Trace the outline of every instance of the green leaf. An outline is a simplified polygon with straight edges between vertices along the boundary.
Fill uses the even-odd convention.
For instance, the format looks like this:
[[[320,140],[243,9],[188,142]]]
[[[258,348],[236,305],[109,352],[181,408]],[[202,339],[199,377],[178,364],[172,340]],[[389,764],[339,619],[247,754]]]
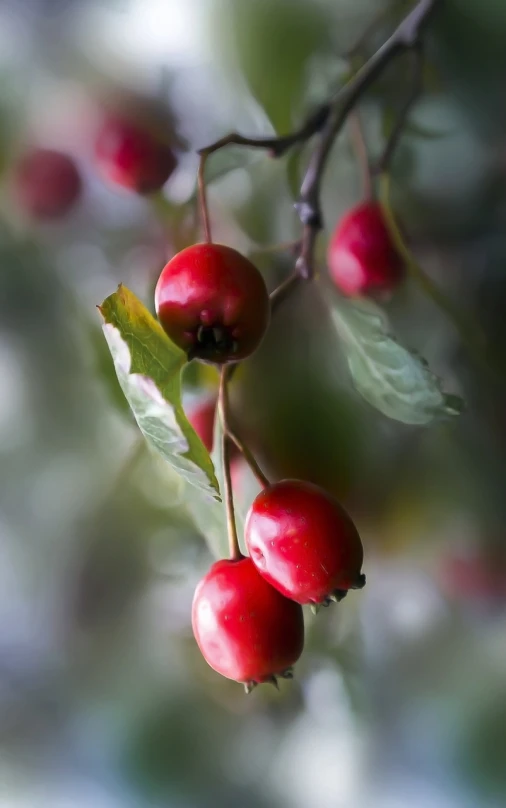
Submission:
[[[111,352],[119,382],[145,438],[181,476],[207,496],[219,498],[219,488],[211,459],[206,449],[186,418],[181,403],[181,371],[187,360],[185,353],[171,342],[160,325],[131,291],[120,285],[117,291],[106,299],[99,308],[105,320],[103,330]]]
[[[391,334],[386,316],[380,308],[368,300],[350,301],[339,297],[332,311],[333,321],[342,340],[354,386],[361,395],[374,407],[390,418],[408,424],[426,425],[437,418],[458,415],[462,409],[462,402],[458,397],[445,394],[441,388],[441,381],[430,371],[425,360],[401,346]]]

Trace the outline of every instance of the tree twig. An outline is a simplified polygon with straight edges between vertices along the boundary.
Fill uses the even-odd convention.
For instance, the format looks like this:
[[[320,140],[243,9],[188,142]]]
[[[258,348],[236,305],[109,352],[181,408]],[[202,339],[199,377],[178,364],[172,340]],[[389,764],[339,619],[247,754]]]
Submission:
[[[347,118],[357,103],[390,62],[403,52],[418,49],[423,27],[442,0],[419,0],[400,23],[389,38],[357,72],[351,80],[327,101],[310,114],[301,127],[290,134],[278,137],[246,137],[234,132],[198,151],[202,159],[230,144],[267,149],[275,157],[280,157],[295,144],[304,142],[317,135],[318,139],[304,177],[298,201],[295,205],[303,228],[301,251],[296,263],[296,269],[303,279],[310,280],[314,274],[314,251],[318,232],[324,227],[320,204],[320,192],[323,175],[331,149]]]
[[[323,175],[332,147],[348,116],[362,96],[383,71],[388,64],[402,52],[418,47],[422,30],[429,17],[441,0],[420,0],[398,26],[390,37],[343,88],[335,95],[330,104],[331,110],[318,136],[317,144],[312,155],[302,184],[300,196],[296,206],[303,228],[303,247],[296,266],[304,279],[311,279],[314,273],[313,259],[317,233],[324,226],[320,205],[320,192]]]

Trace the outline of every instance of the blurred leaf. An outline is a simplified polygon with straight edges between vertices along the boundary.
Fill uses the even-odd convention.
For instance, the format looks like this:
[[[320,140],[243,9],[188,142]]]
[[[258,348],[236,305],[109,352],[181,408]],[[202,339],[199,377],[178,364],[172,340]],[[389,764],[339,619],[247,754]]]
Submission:
[[[406,134],[423,139],[430,140],[435,140],[451,136],[455,134],[455,130],[446,130],[448,131],[435,130],[412,120],[407,122],[406,121],[405,132]]]
[[[403,135],[415,137],[424,140],[438,140],[455,134],[455,132],[450,130],[444,131],[436,130],[412,120],[405,121],[403,129]],[[397,121],[397,111],[391,107],[384,108],[382,119],[382,134],[385,140],[389,138]]]
[[[286,166],[283,161],[272,160],[258,163],[250,172],[250,178],[252,189],[249,198],[243,203],[235,207],[234,211],[235,217],[241,227],[251,240],[259,244],[275,244],[280,242],[292,240],[298,233],[298,221],[293,209],[293,197],[288,186]]]
[[[343,341],[352,380],[358,392],[374,407],[390,418],[408,424],[426,425],[436,418],[460,414],[461,401],[455,396],[446,395],[441,389],[441,382],[429,369],[424,359],[402,347],[390,333],[387,318],[380,308],[368,300],[352,301],[339,297],[332,310],[333,321]]]
[[[304,91],[306,70],[310,57],[329,41],[329,28],[327,18],[315,5],[302,3],[298,0],[257,0],[253,2],[239,2],[225,0],[225,12],[231,20],[237,55],[244,74],[254,96],[264,108],[277,133],[286,133],[292,128],[294,113],[299,105]]]
[[[227,146],[211,155],[206,162],[206,180],[207,184],[220,180],[232,171],[243,168],[246,169],[253,163],[257,162],[261,159],[265,159],[265,152],[261,151],[256,151],[242,147],[235,146]],[[197,188],[194,194],[196,196]]]
[[[186,354],[171,342],[159,324],[132,292],[120,285],[117,291],[106,299],[100,308],[106,323],[103,328],[114,362],[118,379],[141,430],[147,440],[181,476],[206,495],[215,497],[220,493],[211,459],[207,451],[185,416],[181,402],[181,371],[186,361]]]

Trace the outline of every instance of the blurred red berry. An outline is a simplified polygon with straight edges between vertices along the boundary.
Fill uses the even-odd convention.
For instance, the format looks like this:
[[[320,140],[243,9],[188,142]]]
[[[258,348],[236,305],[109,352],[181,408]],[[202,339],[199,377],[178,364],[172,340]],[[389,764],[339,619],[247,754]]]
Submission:
[[[208,451],[211,452],[213,447],[214,426],[217,401],[216,395],[214,397],[206,399],[195,406],[187,415],[189,422],[197,434]]]
[[[291,676],[290,669],[301,655],[304,643],[304,627],[302,609],[298,604],[280,595],[258,572],[250,558],[242,558],[238,560],[222,560],[215,563],[197,586],[193,600],[192,615],[193,631],[200,650],[210,666],[222,675],[251,687],[259,683],[275,680],[276,676]]]
[[[264,335],[270,318],[270,303],[264,280],[258,270],[248,259],[232,248],[220,244],[203,243],[191,246],[176,254],[163,269],[155,289],[155,306],[161,324],[171,339],[189,354],[189,358],[195,358],[219,364],[244,359],[256,349]]]
[[[170,146],[158,137],[149,129],[122,117],[111,117],[105,120],[96,142],[96,157],[100,170],[107,179],[116,184],[140,194],[153,193],[162,187],[176,168],[177,160]]]
[[[27,153],[16,166],[14,174],[14,191],[21,209],[35,219],[57,219],[67,213],[77,200],[80,194],[82,186],[80,175],[73,159],[69,156],[58,151],[49,149],[37,148]]]
[[[337,501],[322,489],[308,482],[285,479],[266,488],[255,499],[247,516],[245,528],[245,539],[251,558],[261,575],[282,594],[302,604],[319,604],[342,598],[349,589],[360,588],[365,584],[365,576],[361,574],[363,550],[359,535],[351,519]]]
[[[467,601],[497,601],[504,602],[506,598],[506,560],[504,556],[497,558],[476,551],[472,554],[466,555],[450,555],[444,559],[440,571],[440,579],[443,588],[450,597]]]
[[[337,224],[329,244],[327,257],[330,274],[335,284],[343,294],[350,296],[368,295],[372,293],[391,290],[397,286],[403,276],[403,262],[396,250],[388,231],[380,205],[374,202],[368,201],[355,207]]]

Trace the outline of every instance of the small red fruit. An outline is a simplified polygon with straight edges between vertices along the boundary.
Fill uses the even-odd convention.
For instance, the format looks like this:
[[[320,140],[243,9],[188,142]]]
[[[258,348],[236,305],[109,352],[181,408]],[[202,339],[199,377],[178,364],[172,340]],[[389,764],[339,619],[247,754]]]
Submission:
[[[192,605],[192,626],[197,643],[205,659],[212,668],[227,678],[244,683],[248,690],[258,683],[270,681],[276,683],[276,676],[291,678],[291,667],[301,655],[304,643],[304,627],[302,609],[298,604],[282,596],[263,579],[249,557],[236,560],[221,560],[215,563],[197,586]]]
[[[67,213],[76,201],[80,194],[82,185],[78,169],[70,156],[54,150],[38,148],[27,153],[16,166],[14,178],[14,190],[21,208],[35,219],[56,219]]]
[[[302,604],[327,604],[331,600],[340,600],[349,589],[364,587],[366,577],[361,574],[363,550],[360,538],[352,520],[336,500],[321,488],[310,483],[296,480],[285,480],[266,487],[255,499],[247,516],[245,528],[245,539],[252,560],[263,577],[282,594]]]
[[[329,244],[327,258],[331,276],[335,284],[343,294],[350,296],[366,295],[377,292],[391,290],[400,282],[403,271],[403,263],[393,244],[384,219],[381,207],[375,202],[367,201],[353,208],[337,225]]]
[[[112,182],[140,194],[148,194],[159,190],[172,174],[177,164],[176,158],[170,146],[154,134],[151,130],[142,127],[125,118],[111,117],[105,121],[96,141],[96,155],[98,164],[105,177]]]
[[[257,269],[248,259],[232,248],[219,244],[204,243],[191,246],[176,254],[163,269],[155,289],[155,304],[160,323],[171,339],[184,350],[188,352],[189,358],[195,358],[219,364],[244,359],[254,351],[264,336],[270,318],[270,304],[265,282]]]

